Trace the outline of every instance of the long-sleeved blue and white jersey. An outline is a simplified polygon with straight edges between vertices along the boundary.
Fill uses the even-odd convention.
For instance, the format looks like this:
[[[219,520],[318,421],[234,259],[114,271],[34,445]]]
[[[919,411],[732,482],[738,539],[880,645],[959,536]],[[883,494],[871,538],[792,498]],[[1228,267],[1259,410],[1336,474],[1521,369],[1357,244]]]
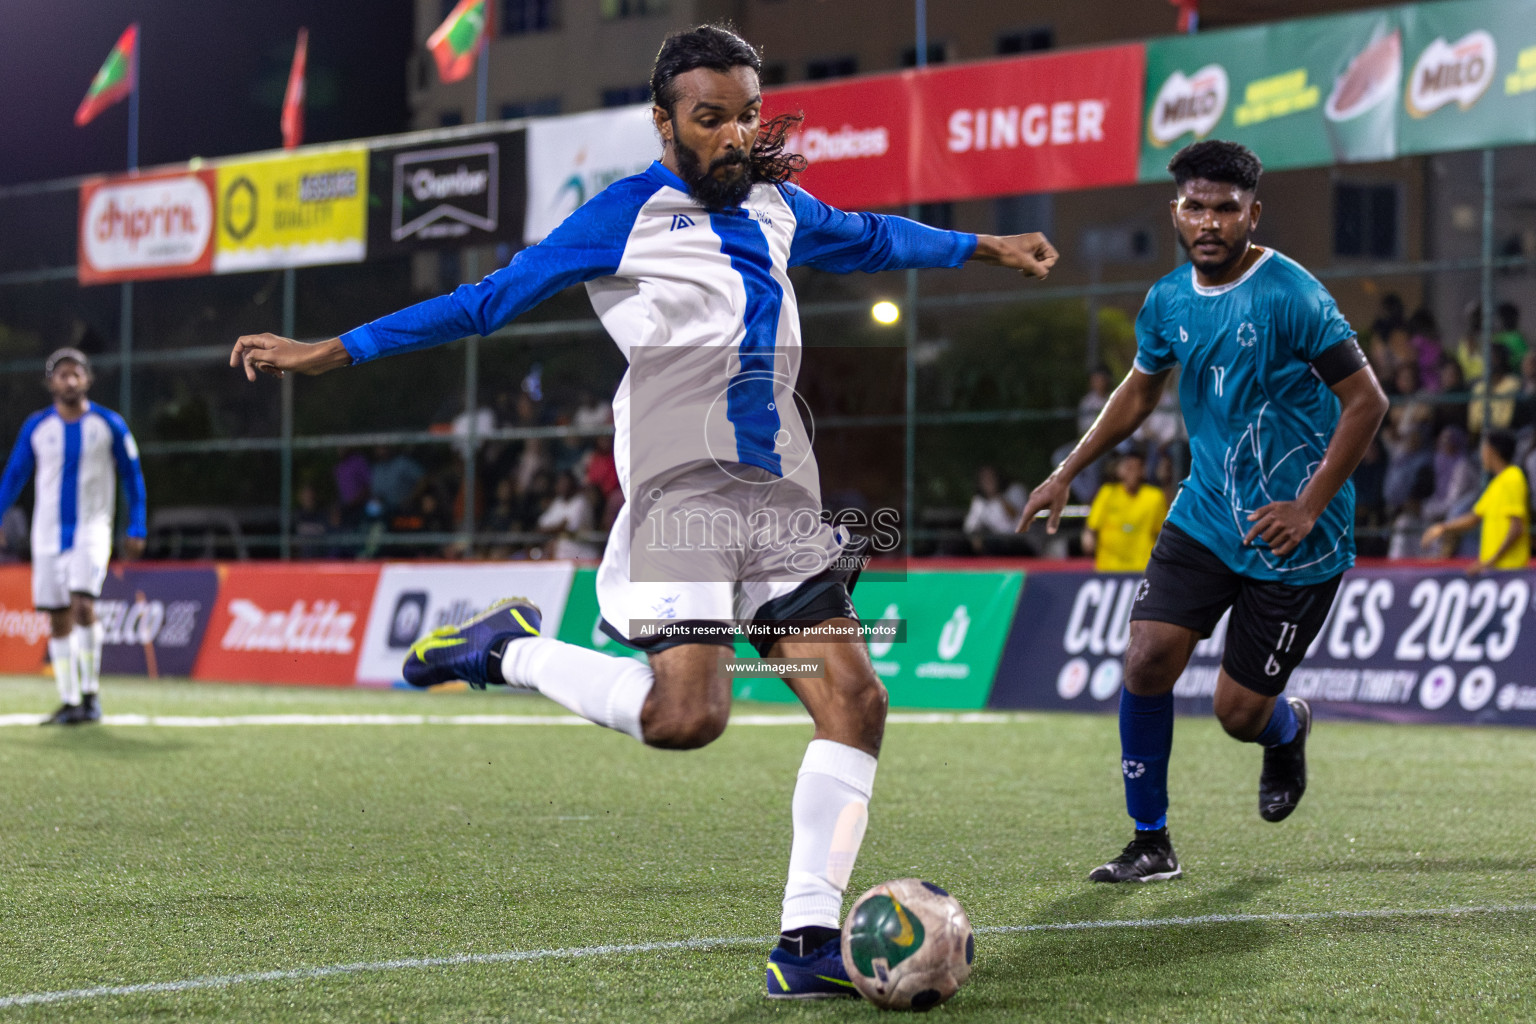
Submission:
[[[683,180],[658,162],[640,174],[616,182],[581,207],[546,238],[479,282],[366,324],[340,338],[355,362],[444,343],[472,334],[488,334],[566,287],[585,282],[595,311],[631,365],[614,399],[616,461],[624,488],[695,461],[740,462],[783,476],[816,473],[791,394],[799,370],[800,324],[788,268],[804,264],[839,273],[958,266],[974,255],[976,235],[938,230],[902,218],[838,211],[793,185],[757,184],[739,207],[711,212],[691,196]]]
[[[65,421],[51,405],[26,419],[0,480],[0,515],[11,507],[29,479],[35,475],[35,497],[31,533],[32,555],[53,555],[69,550],[88,536],[105,550],[110,547],[119,476],[126,492],[129,515],[127,536],[142,538],[146,535],[146,491],[136,443],[124,420],[117,413],[88,401],[84,415],[76,421]]]

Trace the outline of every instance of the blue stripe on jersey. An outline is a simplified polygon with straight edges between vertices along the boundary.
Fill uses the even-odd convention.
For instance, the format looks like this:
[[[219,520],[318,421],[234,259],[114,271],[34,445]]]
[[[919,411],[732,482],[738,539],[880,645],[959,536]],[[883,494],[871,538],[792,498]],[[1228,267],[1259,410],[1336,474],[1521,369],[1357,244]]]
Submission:
[[[84,418],[74,421],[63,421],[64,433],[64,455],[62,476],[60,484],[59,516],[60,522],[60,552],[72,550],[78,517],[79,472],[82,443],[82,425]]]
[[[743,339],[739,347],[740,371],[732,377],[727,390],[727,417],[735,429],[738,460],[782,476],[782,464],[774,442],[781,422],[774,404],[774,359],[778,324],[783,298],[782,288],[772,275],[772,257],[760,225],[740,211],[712,212],[709,222],[722,244],[722,252],[730,258],[733,269],[741,275],[747,297]]]

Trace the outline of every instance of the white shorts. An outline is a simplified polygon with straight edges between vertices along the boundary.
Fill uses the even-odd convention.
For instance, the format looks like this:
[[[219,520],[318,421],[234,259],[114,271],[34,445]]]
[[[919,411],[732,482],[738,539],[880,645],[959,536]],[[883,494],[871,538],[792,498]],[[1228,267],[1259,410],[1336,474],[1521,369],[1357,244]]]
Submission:
[[[729,474],[713,463],[697,463],[632,496],[615,520],[595,582],[602,619],[616,637],[646,648],[645,620],[727,623],[753,621],[762,605],[792,593],[836,564],[844,545],[842,533],[820,519],[820,499],[753,467],[734,466]]]
[[[34,608],[45,610],[61,610],[70,607],[72,594],[79,593],[99,597],[106,575],[111,552],[111,537],[77,537],[72,549],[54,554],[34,554],[32,580]]]

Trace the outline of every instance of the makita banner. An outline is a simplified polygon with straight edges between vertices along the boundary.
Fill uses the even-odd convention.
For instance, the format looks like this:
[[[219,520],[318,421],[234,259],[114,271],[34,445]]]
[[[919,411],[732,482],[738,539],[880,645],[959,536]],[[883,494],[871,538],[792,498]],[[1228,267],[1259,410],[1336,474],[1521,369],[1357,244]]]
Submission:
[[[1536,630],[1531,601],[1536,572],[1520,571],[1470,578],[1458,571],[1414,568],[1354,569],[1346,575],[1327,621],[1285,692],[1308,699],[1324,714],[1402,722],[1472,722],[1536,726]],[[1028,576],[989,703],[992,707],[1114,712],[1123,677],[1122,658],[1130,638],[1130,614],[1141,578],[1134,575],[1033,571]],[[1174,691],[1183,712],[1209,712],[1228,622],[1224,618],[1210,638],[1200,643]]]
[[[77,277],[81,284],[170,277],[198,276],[210,273],[215,237],[214,174],[210,171],[189,171],[91,179],[83,183],[79,191]]]
[[[524,212],[525,131],[520,130],[474,135],[402,147],[384,147],[370,151],[368,253],[373,259],[428,248],[521,243]]]
[[[109,674],[145,675],[151,678],[191,676],[210,617],[216,606],[219,583],[217,571],[208,567],[189,568],[116,563],[108,574],[95,610],[104,632],[102,670]]]
[[[218,601],[192,674],[196,679],[312,685],[352,685],[369,612],[380,571],[377,565],[333,564],[260,564],[232,563],[218,566],[221,583]]]

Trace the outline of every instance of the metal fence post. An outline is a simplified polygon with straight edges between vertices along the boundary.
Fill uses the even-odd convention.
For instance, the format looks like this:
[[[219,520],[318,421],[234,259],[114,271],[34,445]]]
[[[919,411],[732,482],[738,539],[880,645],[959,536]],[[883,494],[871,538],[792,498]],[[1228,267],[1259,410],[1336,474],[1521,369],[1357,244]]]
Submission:
[[[281,559],[288,560],[292,558],[292,510],[294,494],[293,481],[294,387],[294,375],[290,373],[282,377],[280,391],[280,432],[282,443],[280,451],[280,498],[279,553]],[[295,335],[296,271],[290,267],[283,270],[282,321],[282,334],[287,338]]]
[[[1493,385],[1491,360],[1494,287],[1493,280],[1494,241],[1495,151],[1490,148],[1482,151],[1483,206],[1482,215],[1481,279],[1481,347],[1484,372],[1482,406],[1482,421],[1484,437],[1492,428],[1492,393]]]

